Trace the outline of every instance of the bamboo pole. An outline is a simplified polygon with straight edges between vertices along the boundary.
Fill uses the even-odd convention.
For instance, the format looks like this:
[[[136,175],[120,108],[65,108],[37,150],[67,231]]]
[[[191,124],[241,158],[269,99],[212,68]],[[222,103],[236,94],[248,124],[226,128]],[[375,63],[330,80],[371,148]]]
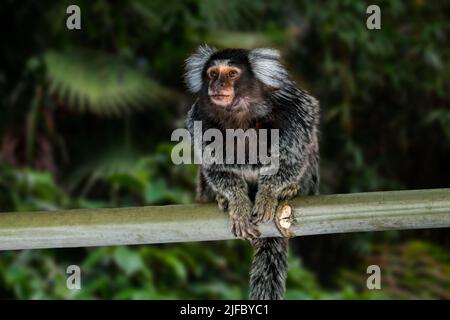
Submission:
[[[10,213],[0,213],[0,250],[101,246],[218,240],[234,239],[229,229],[227,215],[218,211],[215,204],[193,204],[191,205],[178,205],[104,209],[80,209],[48,212]],[[290,233],[294,236],[335,233],[392,230],[450,227],[450,189],[431,189],[426,190],[394,191],[300,197],[289,202],[292,209],[293,224],[287,223]],[[260,226],[263,237],[280,236],[274,222]]]

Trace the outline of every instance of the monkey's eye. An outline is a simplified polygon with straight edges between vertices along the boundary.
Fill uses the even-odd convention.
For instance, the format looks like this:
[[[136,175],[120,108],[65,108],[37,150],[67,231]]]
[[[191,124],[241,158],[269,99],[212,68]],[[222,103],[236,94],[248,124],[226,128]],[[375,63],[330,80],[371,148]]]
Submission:
[[[208,73],[210,74],[208,74],[211,79],[218,77],[217,76],[217,72],[213,70]]]
[[[238,74],[239,73],[235,70],[231,70],[228,75],[229,75],[230,78],[235,78]]]

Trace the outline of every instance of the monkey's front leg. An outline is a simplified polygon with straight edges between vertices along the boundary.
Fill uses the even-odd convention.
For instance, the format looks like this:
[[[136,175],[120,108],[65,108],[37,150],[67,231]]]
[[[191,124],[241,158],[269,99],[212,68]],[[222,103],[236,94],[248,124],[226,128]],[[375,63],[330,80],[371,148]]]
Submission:
[[[255,202],[252,213],[252,221],[257,224],[261,223],[265,223],[273,220],[275,216],[279,201],[291,199],[295,197],[299,191],[299,187],[298,183],[293,183],[287,185],[279,191],[277,192],[272,188],[267,188],[263,187],[260,189],[258,191],[255,198]]]
[[[235,236],[244,239],[253,239],[259,237],[260,233],[255,225],[251,220],[252,204],[248,196],[247,186],[244,180],[236,174],[230,171],[205,170],[204,173],[209,183],[218,195],[217,200],[220,208],[228,211],[230,217],[231,229]]]
[[[277,173],[273,175],[260,176],[258,183],[258,190],[255,198],[255,202],[252,213],[252,221],[257,224],[268,222],[274,219],[278,205],[280,200],[286,200],[294,198],[298,194],[300,187],[299,183],[303,170],[291,169],[302,166],[292,166],[282,165]]]

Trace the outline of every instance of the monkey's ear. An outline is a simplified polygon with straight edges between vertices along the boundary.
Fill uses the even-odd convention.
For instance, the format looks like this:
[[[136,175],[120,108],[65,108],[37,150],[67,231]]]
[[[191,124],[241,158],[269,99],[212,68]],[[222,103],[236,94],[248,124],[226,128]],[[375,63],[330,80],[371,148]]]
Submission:
[[[185,77],[185,82],[189,90],[193,93],[198,93],[202,86],[202,72],[206,63],[214,52],[217,50],[206,45],[198,47],[196,52],[189,57],[185,62],[185,72],[184,79]]]
[[[280,52],[277,50],[269,48],[258,48],[250,51],[249,56],[249,60],[253,71],[257,79],[267,86],[273,88],[274,90],[281,89],[288,80],[288,74],[286,70],[280,61]]]

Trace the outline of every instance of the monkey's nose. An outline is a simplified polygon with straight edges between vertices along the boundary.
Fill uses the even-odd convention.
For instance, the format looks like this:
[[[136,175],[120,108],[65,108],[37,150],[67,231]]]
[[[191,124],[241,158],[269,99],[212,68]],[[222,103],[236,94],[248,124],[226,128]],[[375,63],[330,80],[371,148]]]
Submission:
[[[220,81],[219,86],[223,88],[224,86],[225,88],[225,82],[221,82]]]

